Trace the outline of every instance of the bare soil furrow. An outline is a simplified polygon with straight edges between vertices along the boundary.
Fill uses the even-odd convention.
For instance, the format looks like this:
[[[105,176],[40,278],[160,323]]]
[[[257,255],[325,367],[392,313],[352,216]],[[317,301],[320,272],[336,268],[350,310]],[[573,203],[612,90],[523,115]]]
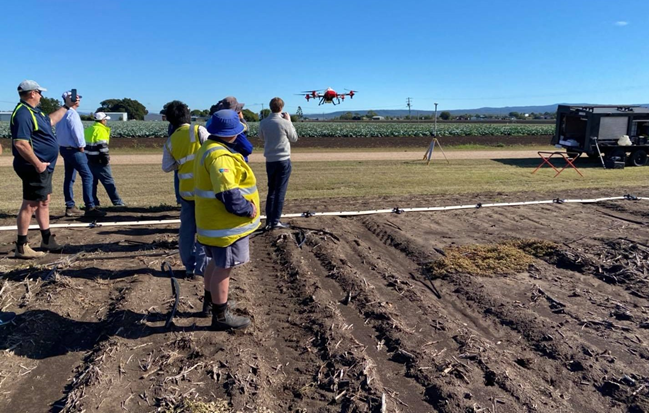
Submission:
[[[307,306],[309,317],[306,324],[317,338],[311,344],[318,349],[321,360],[321,364],[313,380],[319,388],[330,391],[334,401],[340,398],[342,411],[351,411],[355,410],[377,412],[381,411],[383,393],[387,395],[386,406],[393,406],[394,411],[404,411],[403,398],[413,391],[410,385],[399,386],[395,389],[388,389],[385,383],[395,383],[399,375],[389,364],[386,357],[373,348],[375,343],[371,337],[371,330],[364,326],[364,320],[340,303],[343,293],[334,282],[327,279],[327,271],[322,268],[312,255],[304,253],[294,242],[292,237],[287,233],[277,244],[279,255],[294,277],[294,285],[301,290],[303,304]],[[425,411],[430,411],[420,399],[409,400],[405,407]]]
[[[446,334],[438,334],[439,320],[433,320],[427,317],[433,312],[421,307],[422,299],[417,295],[406,294],[405,289],[412,288],[407,281],[403,283],[396,277],[385,274],[381,275],[376,266],[356,254],[342,234],[340,243],[323,245],[322,240],[311,239],[306,242],[310,247],[321,246],[314,248],[315,255],[339,286],[340,293],[349,292],[348,297],[354,297],[350,305],[358,310],[373,328],[378,345],[387,349],[391,361],[403,365],[401,374],[414,379],[425,388],[425,399],[436,409],[443,411],[462,411],[475,405],[487,405],[489,399],[498,400],[511,406],[515,404],[514,400],[496,388],[486,389],[480,384],[474,387],[467,378],[473,375],[472,369],[466,366],[467,371],[456,370],[456,362],[449,357],[436,357],[449,348],[454,352],[457,347],[452,337],[458,324],[447,323],[444,327],[454,332]],[[368,267],[363,269],[363,260]]]
[[[491,289],[472,283],[471,276],[456,276],[462,281],[453,280],[453,284],[459,288],[455,291],[464,296],[464,301],[475,302],[478,306],[479,310],[498,319],[504,325],[510,326],[525,337],[535,351],[552,359],[558,359],[572,370],[576,365],[583,366],[580,359],[583,355],[578,352],[571,345],[565,346],[554,344],[554,338],[547,331],[554,328],[552,322],[544,318],[538,319],[538,313],[528,312],[523,309],[518,309],[512,312],[511,308],[516,308],[516,302],[522,307],[521,300],[505,301],[486,295]],[[603,383],[607,383],[607,376],[608,368],[602,372],[598,371],[587,380],[603,394],[612,396],[619,401],[628,402],[627,397],[623,394],[616,394],[606,391]],[[622,364],[617,372],[618,377],[623,377],[624,371],[633,376],[642,379],[646,377],[645,372],[641,370],[635,370],[629,365]],[[633,344],[628,344],[617,350],[623,351],[627,349],[632,353],[644,359],[645,350]],[[590,348],[597,352],[597,346],[592,345],[597,340],[583,341],[579,336],[572,339],[581,344],[581,348]],[[498,286],[494,286],[493,291],[507,291]],[[603,348],[598,354],[604,354],[607,349]],[[596,406],[591,404],[591,410],[596,411]],[[561,367],[555,366],[560,374]],[[642,339],[637,337],[638,341],[642,343]],[[387,231],[394,232],[394,228]],[[576,347],[580,347],[579,343]]]

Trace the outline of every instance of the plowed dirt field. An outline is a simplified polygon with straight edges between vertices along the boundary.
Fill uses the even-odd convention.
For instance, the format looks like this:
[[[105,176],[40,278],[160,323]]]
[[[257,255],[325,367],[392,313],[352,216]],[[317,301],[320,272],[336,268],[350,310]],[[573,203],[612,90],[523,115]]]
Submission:
[[[173,302],[168,275],[159,270],[164,259],[180,270],[175,226],[56,229],[59,241],[70,244],[61,255],[52,254],[38,262],[19,262],[9,257],[15,232],[0,232],[1,309],[18,313],[13,322],[0,328],[0,412],[125,412],[182,411],[369,412],[649,412],[649,240],[647,202],[626,200],[592,204],[559,204],[458,211],[293,219],[293,229],[254,234],[251,243],[252,262],[234,272],[230,290],[238,312],[253,318],[252,327],[239,333],[208,332],[209,320],[194,317],[201,307],[202,280],[179,279],[181,295],[178,313],[171,328],[163,328]],[[290,202],[284,212],[369,209],[393,206],[395,199],[379,198]],[[413,197],[407,206],[453,205],[480,202],[481,196],[467,197]],[[178,218],[178,210],[155,212],[125,209],[111,214],[111,220]],[[502,202],[548,198],[530,193],[501,195]],[[565,195],[580,198],[619,195],[596,190]],[[5,218],[0,224],[13,225],[13,218]],[[649,195],[639,187],[636,195]]]

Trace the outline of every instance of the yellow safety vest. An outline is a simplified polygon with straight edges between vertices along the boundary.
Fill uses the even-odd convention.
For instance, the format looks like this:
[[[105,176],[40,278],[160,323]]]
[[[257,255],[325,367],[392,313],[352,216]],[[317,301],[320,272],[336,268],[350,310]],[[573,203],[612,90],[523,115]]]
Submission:
[[[95,122],[92,126],[89,127],[84,130],[84,137],[87,145],[108,144],[110,139],[110,134],[111,128],[108,127],[99,122]]]
[[[194,201],[194,161],[196,152],[200,149],[201,145],[198,135],[198,125],[189,125],[185,124],[177,128],[167,141],[166,146],[170,154],[179,165],[178,173],[179,183],[179,193],[182,198],[189,201]]]
[[[255,231],[260,225],[260,210],[259,196],[256,185],[256,179],[252,170],[244,160],[242,155],[233,151],[223,144],[214,140],[208,139],[197,152],[194,165],[194,188],[197,235],[198,241],[205,245],[220,247],[226,247]],[[255,203],[257,213],[255,217],[242,217],[229,213],[222,202],[216,198],[216,194],[233,189],[239,189],[246,200]]]

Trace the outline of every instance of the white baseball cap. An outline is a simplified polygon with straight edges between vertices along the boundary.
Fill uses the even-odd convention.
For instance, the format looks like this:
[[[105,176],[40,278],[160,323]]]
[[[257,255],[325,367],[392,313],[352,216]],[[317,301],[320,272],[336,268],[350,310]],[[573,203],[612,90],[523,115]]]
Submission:
[[[108,120],[112,119],[103,112],[96,112],[94,116],[95,120],[96,120],[100,121],[105,119]]]
[[[18,92],[23,92],[36,90],[41,91],[47,91],[47,89],[43,88],[36,82],[32,80],[25,80],[19,84],[17,88]]]

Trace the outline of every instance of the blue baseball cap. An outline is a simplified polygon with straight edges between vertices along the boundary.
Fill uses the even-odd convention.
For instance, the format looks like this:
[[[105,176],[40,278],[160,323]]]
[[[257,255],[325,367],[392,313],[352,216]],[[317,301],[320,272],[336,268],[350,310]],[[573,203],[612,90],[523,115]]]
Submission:
[[[244,126],[241,122],[238,113],[230,109],[224,109],[218,111],[213,114],[207,127],[208,132],[212,135],[219,137],[232,137],[238,135],[244,131]]]

